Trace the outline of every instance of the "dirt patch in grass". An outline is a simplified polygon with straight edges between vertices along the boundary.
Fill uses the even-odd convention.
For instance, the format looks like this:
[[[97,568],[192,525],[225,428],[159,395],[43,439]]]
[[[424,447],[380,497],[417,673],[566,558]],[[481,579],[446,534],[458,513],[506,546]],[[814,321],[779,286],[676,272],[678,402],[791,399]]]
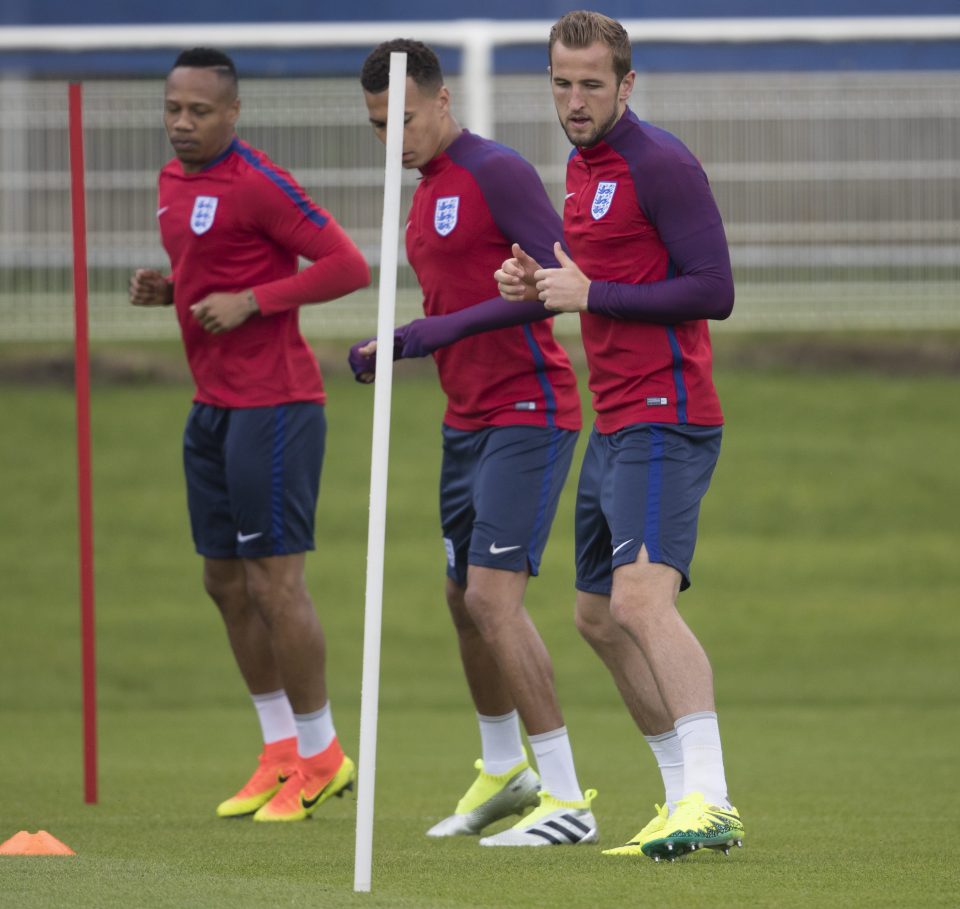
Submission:
[[[884,375],[960,375],[960,332],[931,333],[904,335],[871,334],[849,335],[776,335],[722,336],[714,341],[715,364],[719,368],[737,368],[821,373],[840,372],[863,372]]]
[[[165,353],[108,351],[92,354],[90,358],[90,377],[93,384],[190,384],[190,374],[183,359],[178,360]],[[19,350],[12,354],[7,353],[0,358],[0,383],[13,384],[70,386],[74,383],[75,363],[72,351],[48,351],[32,353]]]
[[[714,338],[714,360],[717,368],[811,373],[862,372],[884,375],[960,375],[960,332],[925,332],[905,334],[866,333],[802,335],[798,334],[720,334]],[[120,346],[113,345],[92,351],[90,362],[91,382],[102,385],[191,384],[191,378],[182,351],[175,345],[150,345]],[[74,382],[73,349],[67,346],[6,345],[0,348],[0,383],[69,386]],[[346,361],[347,341],[315,343],[314,348],[324,373],[331,376],[349,373]],[[430,358],[404,362],[401,375],[434,371]],[[576,366],[584,366],[582,347],[576,338],[562,339]]]

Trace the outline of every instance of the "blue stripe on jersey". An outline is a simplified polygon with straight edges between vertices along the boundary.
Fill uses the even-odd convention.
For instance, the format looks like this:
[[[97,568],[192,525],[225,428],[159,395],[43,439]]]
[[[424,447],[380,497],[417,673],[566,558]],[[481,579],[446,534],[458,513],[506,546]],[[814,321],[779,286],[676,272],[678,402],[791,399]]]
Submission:
[[[274,435],[271,465],[271,533],[277,554],[285,554],[284,505],[284,454],[286,447],[286,426],[287,406],[281,405],[275,408]]]
[[[250,147],[236,141],[235,149],[240,156],[255,169],[262,173],[287,195],[287,196],[308,219],[317,226],[323,228],[329,220],[314,208],[309,199],[283,175],[276,170],[269,162],[259,159]]]
[[[533,356],[536,375],[545,399],[545,409],[547,426],[552,428],[556,426],[554,416],[557,409],[556,398],[546,374],[546,370],[542,352],[533,334],[531,324],[522,325],[524,335]]]
[[[539,542],[544,526],[552,487],[555,465],[558,454],[558,444],[563,431],[555,428],[551,433],[547,456],[546,468],[543,473],[541,486],[534,523],[528,543],[528,551],[535,551],[539,548]],[[540,565],[533,565],[534,569],[538,570]]]
[[[687,395],[682,370],[682,352],[674,328],[669,325],[667,332],[672,353],[673,365],[673,373],[677,405],[677,417],[678,423],[687,423],[686,405],[687,401]],[[679,271],[672,259],[668,259],[666,279],[672,279],[678,276]]]
[[[651,562],[661,562],[660,537],[661,529],[660,522],[664,441],[664,431],[660,425],[650,424],[650,448],[648,462],[646,509],[644,525],[644,541]]]
[[[678,423],[683,424],[687,422],[687,392],[684,381],[682,367],[683,356],[674,326],[667,326],[666,330],[672,353],[673,363],[673,373],[676,396],[677,418]]]
[[[239,149],[239,142],[235,136],[226,149],[219,155],[201,167],[201,171],[206,171],[225,160],[230,154]]]

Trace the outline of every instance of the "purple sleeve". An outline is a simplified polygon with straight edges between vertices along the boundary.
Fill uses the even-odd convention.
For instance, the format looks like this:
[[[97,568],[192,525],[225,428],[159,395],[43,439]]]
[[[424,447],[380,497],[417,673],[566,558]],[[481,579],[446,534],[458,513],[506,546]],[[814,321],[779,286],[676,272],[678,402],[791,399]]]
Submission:
[[[508,243],[504,257],[509,256],[509,244],[516,242],[543,267],[559,267],[553,251],[553,242],[562,241],[562,221],[555,210],[535,169],[520,155],[499,145],[482,142],[464,143],[462,152],[455,155],[454,160],[472,173],[478,184],[494,221]],[[414,320],[396,331],[400,358],[421,357],[463,338],[483,332],[543,320],[554,315],[539,301],[516,303],[496,297],[452,313]]]
[[[662,281],[640,284],[591,281],[588,298],[588,311],[616,318],[670,324],[699,319],[725,319],[733,309],[734,289],[729,252],[721,218],[704,172],[695,161],[663,156],[658,160],[657,179],[651,180],[647,170],[642,181],[633,173],[638,202],[650,223],[654,225],[669,254],[668,277]]]
[[[568,253],[563,237],[563,222],[553,206],[538,174],[532,165],[517,153],[499,146],[493,146],[500,154],[490,153],[473,162],[466,158],[463,162],[471,170],[480,188],[493,219],[509,245],[516,243],[545,269],[559,266],[553,251],[554,243],[560,241]]]
[[[554,315],[539,301],[513,302],[497,297],[449,314],[416,319],[396,330],[395,359],[425,356],[440,348],[472,335],[487,331],[543,320]]]
[[[552,317],[554,313],[546,310],[540,301],[512,302],[496,297],[448,315],[419,318],[395,329],[393,360],[423,357],[462,338],[485,331],[533,322]],[[376,353],[364,356],[358,351],[376,338],[367,338],[352,345],[349,352],[348,361],[357,381],[364,383],[371,381],[376,368]]]

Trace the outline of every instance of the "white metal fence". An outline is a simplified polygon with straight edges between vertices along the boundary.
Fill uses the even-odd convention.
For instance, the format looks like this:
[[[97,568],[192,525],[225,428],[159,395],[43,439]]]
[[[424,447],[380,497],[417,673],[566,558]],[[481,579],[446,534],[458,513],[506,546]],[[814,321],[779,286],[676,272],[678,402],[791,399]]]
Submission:
[[[737,306],[724,330],[901,327],[960,327],[960,69],[952,72],[640,75],[631,105],[640,114],[679,135],[704,163],[725,218],[737,280]],[[0,89],[0,340],[64,339],[72,334],[66,96],[65,83],[6,79]],[[154,81],[89,81],[85,86],[87,182],[92,337],[101,339],[174,336],[171,313],[134,310],[126,303],[126,280],[135,266],[167,266],[154,224],[156,173],[170,154],[160,124],[162,85]],[[241,136],[291,170],[319,203],[333,212],[376,266],[382,195],[382,149],[370,130],[356,79],[242,80]],[[545,77],[500,76],[493,78],[490,102],[495,137],[519,150],[538,167],[555,202],[561,199],[568,146],[557,123]],[[375,294],[371,291],[303,312],[303,325],[310,336],[351,337],[375,329]],[[420,297],[408,268],[402,268],[398,319],[417,316]],[[467,79],[452,78],[455,109],[475,111],[464,98]],[[561,329],[576,331],[576,319],[560,319]],[[416,175],[405,174],[407,198]]]

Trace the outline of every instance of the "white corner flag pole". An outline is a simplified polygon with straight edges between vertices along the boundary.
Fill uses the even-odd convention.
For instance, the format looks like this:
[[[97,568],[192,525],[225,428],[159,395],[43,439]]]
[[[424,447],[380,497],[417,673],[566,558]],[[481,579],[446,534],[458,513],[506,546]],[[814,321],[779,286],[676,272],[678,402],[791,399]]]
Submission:
[[[406,53],[391,53],[390,58],[385,180],[381,247],[374,405],[362,676],[354,890],[367,892],[371,890],[375,778],[381,639],[387,487],[397,271],[398,258],[402,156],[406,78]]]

